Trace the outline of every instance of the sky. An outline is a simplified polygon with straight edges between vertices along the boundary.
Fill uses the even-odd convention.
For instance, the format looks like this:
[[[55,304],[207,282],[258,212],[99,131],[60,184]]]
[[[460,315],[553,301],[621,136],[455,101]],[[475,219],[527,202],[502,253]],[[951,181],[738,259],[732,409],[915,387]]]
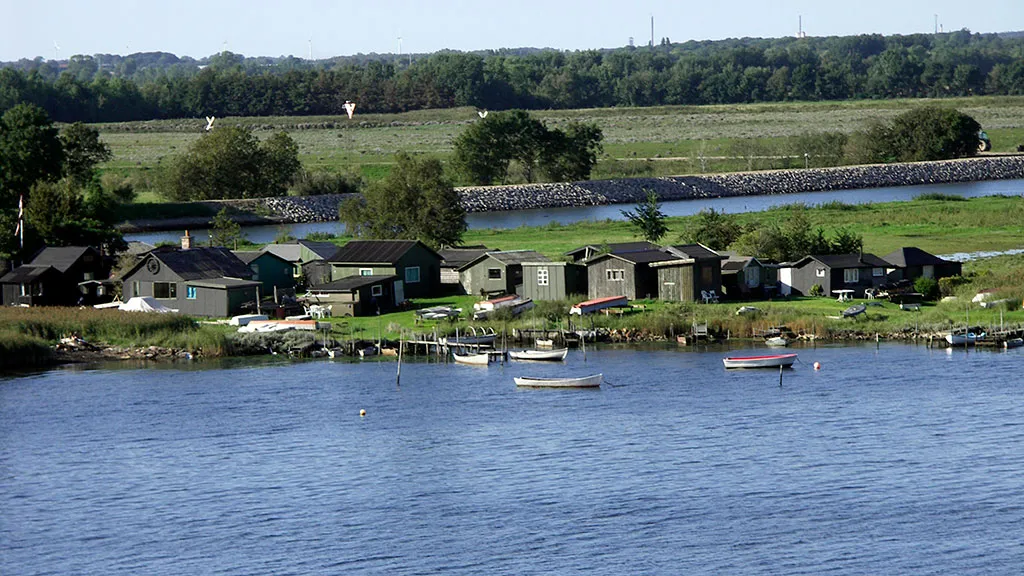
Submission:
[[[778,37],[796,35],[801,15],[804,30],[810,36],[933,33],[936,19],[945,31],[967,28],[974,32],[1024,31],[1024,3],[1020,0],[987,0],[977,3],[960,0],[859,0],[840,2],[821,0],[725,0],[700,2],[675,0],[540,0],[492,1],[444,0],[371,0],[342,2],[322,0],[175,0],[161,3],[139,0],[0,0],[0,16],[4,32],[0,37],[0,61],[102,53],[121,54],[156,51],[200,58],[225,50],[250,56],[308,56],[312,39],[312,55],[316,59],[361,53],[424,53],[447,49],[466,51],[526,47],[578,50],[626,46],[632,36],[638,46],[649,42],[653,15],[657,42],[664,36],[675,42],[743,37]]]

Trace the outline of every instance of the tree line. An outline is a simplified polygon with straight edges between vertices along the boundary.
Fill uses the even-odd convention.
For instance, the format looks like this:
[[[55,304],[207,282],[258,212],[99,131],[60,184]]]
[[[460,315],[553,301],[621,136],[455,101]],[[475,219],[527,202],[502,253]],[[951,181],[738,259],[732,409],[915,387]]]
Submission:
[[[899,36],[866,35],[843,37],[755,39],[676,43],[666,41],[655,47],[560,52],[551,50],[471,53],[441,52],[406,60],[387,55],[310,62],[292,58],[271,60],[244,57],[226,52],[207,59],[204,64],[167,55],[154,56],[141,65],[122,59],[108,69],[91,56],[73,56],[63,71],[40,59],[19,62],[0,69],[0,113],[22,102],[35,103],[60,122],[103,122],[207,116],[343,115],[345,100],[357,101],[360,112],[392,113],[410,110],[470,106],[498,110],[708,104],[873,98],[1024,94],[1024,37],[961,32]]]

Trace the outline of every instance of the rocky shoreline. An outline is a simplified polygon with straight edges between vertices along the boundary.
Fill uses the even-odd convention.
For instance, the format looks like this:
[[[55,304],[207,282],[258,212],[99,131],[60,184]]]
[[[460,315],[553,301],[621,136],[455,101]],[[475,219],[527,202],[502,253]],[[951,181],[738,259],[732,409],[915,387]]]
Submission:
[[[980,157],[947,161],[782,170],[688,176],[581,181],[568,183],[546,183],[458,188],[462,205],[469,213],[636,203],[644,199],[648,190],[653,190],[662,201],[843,190],[1012,179],[1024,179],[1024,155]],[[242,225],[326,222],[338,220],[338,205],[350,195],[304,196],[210,202],[214,208],[227,205],[234,213],[233,218]],[[131,222],[121,228],[125,232],[209,227],[209,219],[197,217]]]

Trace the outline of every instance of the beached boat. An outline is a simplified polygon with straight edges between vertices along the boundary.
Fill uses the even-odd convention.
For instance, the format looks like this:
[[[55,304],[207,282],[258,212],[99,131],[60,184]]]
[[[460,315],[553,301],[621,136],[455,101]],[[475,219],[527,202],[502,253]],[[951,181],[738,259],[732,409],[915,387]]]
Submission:
[[[857,304],[849,307],[842,311],[841,315],[845,318],[854,317],[858,315],[862,314],[866,312],[866,304]]]
[[[1010,349],[1019,347],[1024,346],[1024,338],[1015,338],[1004,341],[1003,345],[1004,349]]]
[[[603,374],[598,374],[594,375],[574,378],[547,378],[525,377],[514,377],[515,385],[522,387],[542,387],[565,388],[584,388],[599,387],[603,379]]]
[[[946,334],[945,338],[948,343],[954,346],[974,345],[975,343],[984,339],[986,335],[984,332],[979,333],[971,332],[961,332],[959,333],[954,333]]]
[[[486,353],[470,354],[463,355],[453,352],[452,355],[455,362],[465,364],[481,366],[485,366],[489,364],[490,355]]]
[[[626,307],[629,299],[625,296],[613,296],[594,299],[582,302],[570,308],[569,314],[582,315],[589,314],[603,309],[617,307]]]
[[[517,360],[555,361],[560,361],[566,359],[568,348],[560,348],[562,349],[544,350],[533,350],[511,351],[509,353],[510,358]]]
[[[543,348],[549,348],[553,347],[554,342],[550,339],[536,339],[534,344],[538,347]]]
[[[510,295],[475,303],[473,318],[477,320],[485,319],[498,310],[505,309],[509,309],[512,315],[516,316],[527,310],[532,309],[535,305],[532,299],[528,298],[523,298],[518,295]]]
[[[788,346],[788,341],[786,338],[779,336],[774,337],[766,338],[765,343],[766,345],[774,347],[784,347]]]
[[[462,311],[462,309],[449,306],[436,306],[415,311],[415,315],[424,320],[433,320],[453,318],[458,318]]]
[[[375,346],[368,346],[370,347],[363,348],[358,350],[358,354],[360,358],[363,358],[378,355],[378,348]]]
[[[784,354],[741,357],[727,357],[723,359],[724,367],[729,369],[736,368],[773,368],[782,366],[787,367],[791,366],[797,358],[797,354],[793,353],[789,354]]]

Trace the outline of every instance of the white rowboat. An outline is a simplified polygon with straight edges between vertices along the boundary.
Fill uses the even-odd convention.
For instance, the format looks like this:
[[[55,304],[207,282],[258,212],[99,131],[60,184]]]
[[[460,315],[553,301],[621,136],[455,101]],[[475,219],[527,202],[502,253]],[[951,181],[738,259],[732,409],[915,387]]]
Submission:
[[[489,364],[489,354],[486,353],[461,355],[453,352],[453,358],[455,362],[464,364],[481,366],[485,366]]]
[[[599,374],[576,378],[547,378],[525,377],[514,377],[515,385],[522,387],[543,387],[566,388],[586,388],[599,387],[603,379],[603,374]]]
[[[788,340],[780,336],[778,337],[767,338],[765,341],[766,345],[776,347],[784,347],[788,345]]]
[[[567,348],[550,350],[535,350],[509,351],[510,358],[517,360],[555,361],[560,361],[566,358],[568,350]]]
[[[976,342],[984,339],[986,335],[984,332],[980,333],[968,332],[969,333],[946,334],[945,338],[948,343],[955,346],[974,345]]]
[[[771,368],[783,366],[788,367],[792,365],[797,358],[797,354],[794,353],[790,354],[785,354],[743,357],[729,357],[722,359],[726,369],[739,368]]]

